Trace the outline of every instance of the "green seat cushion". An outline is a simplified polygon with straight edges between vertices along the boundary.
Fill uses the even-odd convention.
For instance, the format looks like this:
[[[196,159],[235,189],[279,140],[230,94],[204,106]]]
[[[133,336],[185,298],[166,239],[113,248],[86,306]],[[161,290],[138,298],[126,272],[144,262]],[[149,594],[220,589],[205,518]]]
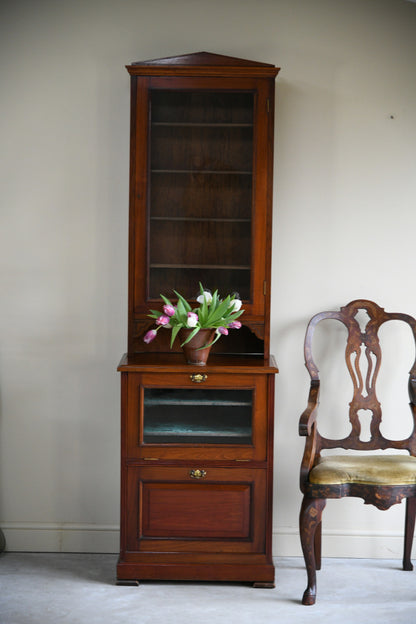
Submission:
[[[310,483],[322,485],[333,485],[349,483],[355,483],[373,485],[409,485],[416,484],[416,457],[404,455],[373,455],[359,456],[335,455],[320,458],[319,463],[310,471],[309,478]]]

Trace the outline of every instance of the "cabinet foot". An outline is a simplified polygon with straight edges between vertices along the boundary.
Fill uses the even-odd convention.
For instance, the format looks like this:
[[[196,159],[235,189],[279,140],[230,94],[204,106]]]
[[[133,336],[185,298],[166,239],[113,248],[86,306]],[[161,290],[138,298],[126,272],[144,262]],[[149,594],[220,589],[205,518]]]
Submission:
[[[119,586],[139,586],[140,584],[139,580],[129,579],[117,579],[116,581],[116,585]]]
[[[254,582],[253,584],[253,588],[274,589],[275,587],[275,583],[273,582]]]

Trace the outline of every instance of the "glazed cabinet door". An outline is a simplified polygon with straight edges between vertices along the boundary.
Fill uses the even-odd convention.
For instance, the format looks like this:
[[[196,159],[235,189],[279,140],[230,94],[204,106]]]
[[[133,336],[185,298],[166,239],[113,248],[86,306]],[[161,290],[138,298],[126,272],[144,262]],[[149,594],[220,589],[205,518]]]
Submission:
[[[156,373],[140,374],[129,373],[127,382],[126,413],[127,423],[124,440],[126,458],[149,461],[191,459],[265,462],[267,458],[267,445],[269,421],[268,416],[269,412],[267,386],[267,376],[228,374],[202,374],[205,380],[201,382],[195,381],[195,374],[199,379],[202,373],[173,373],[162,376]]]
[[[263,323],[266,312],[267,275],[270,258],[269,241],[272,154],[268,138],[272,127],[273,83],[255,78],[188,78],[143,77],[133,79],[132,98],[134,136],[131,167],[131,211],[130,318],[135,319],[129,333],[137,338],[145,324],[145,314],[160,301],[160,293],[173,298],[175,289],[188,299],[194,299],[199,293],[199,282],[222,295],[238,292],[244,303],[246,319]]]

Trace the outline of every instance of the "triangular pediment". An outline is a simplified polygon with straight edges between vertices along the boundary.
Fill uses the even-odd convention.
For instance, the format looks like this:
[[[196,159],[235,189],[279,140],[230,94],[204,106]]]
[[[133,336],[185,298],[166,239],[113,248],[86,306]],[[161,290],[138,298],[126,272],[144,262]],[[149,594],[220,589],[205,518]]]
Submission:
[[[132,65],[168,65],[187,66],[194,65],[217,66],[228,66],[271,67],[274,65],[228,56],[203,51],[195,53],[149,60],[132,63]]]
[[[195,76],[215,76],[230,77],[235,76],[258,77],[275,77],[280,69],[271,64],[265,63],[202,51],[202,52],[135,62],[127,66],[127,69],[131,75],[142,76]]]

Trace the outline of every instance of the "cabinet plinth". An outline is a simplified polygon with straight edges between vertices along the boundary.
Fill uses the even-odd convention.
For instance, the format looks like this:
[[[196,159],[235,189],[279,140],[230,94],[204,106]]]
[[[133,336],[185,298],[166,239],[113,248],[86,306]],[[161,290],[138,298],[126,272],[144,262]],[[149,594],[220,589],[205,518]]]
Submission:
[[[273,586],[274,576],[271,547],[272,512],[274,381],[277,369],[269,349],[274,104],[274,80],[279,70],[272,65],[204,53],[127,65],[131,80],[128,351],[117,368],[121,374],[121,540],[117,576],[120,582],[148,579],[234,581],[251,582],[260,586]],[[174,289],[191,301],[198,295],[199,283],[223,296],[238,292],[243,304],[242,329],[232,330],[215,343],[206,367],[186,365],[178,340],[170,350],[170,332],[163,328],[152,343],[146,345],[142,338],[153,324],[148,310],[162,308],[161,294],[174,301]]]

